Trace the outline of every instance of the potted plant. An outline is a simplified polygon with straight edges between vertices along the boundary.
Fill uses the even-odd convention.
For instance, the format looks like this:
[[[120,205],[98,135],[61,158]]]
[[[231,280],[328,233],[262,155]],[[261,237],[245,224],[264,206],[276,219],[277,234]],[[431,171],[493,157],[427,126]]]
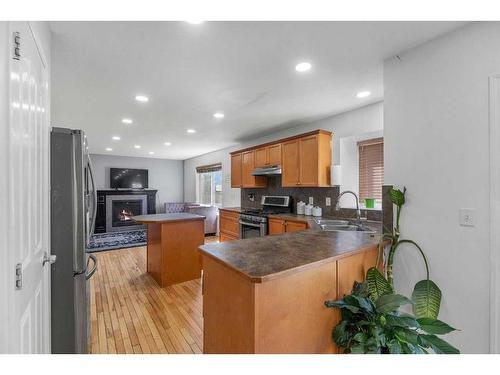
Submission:
[[[365,279],[362,283],[355,282],[351,293],[336,301],[325,301],[325,305],[330,308],[337,308],[341,310],[341,320],[332,333],[334,342],[346,353],[427,353],[431,350],[435,353],[458,354],[459,350],[438,336],[456,330],[438,319],[441,300],[441,290],[429,277],[429,269],[427,259],[421,247],[414,241],[400,238],[400,228],[399,224],[402,206],[405,202],[406,187],[403,191],[392,188],[389,193],[392,202],[396,207],[396,222],[392,232],[381,235],[376,265],[367,271]],[[426,279],[417,282],[410,299],[395,292],[393,281],[393,263],[396,252],[402,243],[414,246],[422,256],[426,270]],[[405,313],[400,310],[404,305],[411,305],[413,314]],[[388,246],[387,258],[384,258],[384,250]],[[382,263],[383,273],[378,267]]]

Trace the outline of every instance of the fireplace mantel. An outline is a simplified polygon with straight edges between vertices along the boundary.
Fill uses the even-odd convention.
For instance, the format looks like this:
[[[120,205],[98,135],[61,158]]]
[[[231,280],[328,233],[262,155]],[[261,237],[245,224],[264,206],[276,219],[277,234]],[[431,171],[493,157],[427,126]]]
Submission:
[[[95,233],[102,233],[106,232],[106,210],[106,197],[109,195],[121,195],[128,196],[135,195],[140,196],[147,195],[147,214],[156,214],[156,196],[157,190],[151,189],[107,189],[105,190],[97,190],[97,211],[95,229]]]

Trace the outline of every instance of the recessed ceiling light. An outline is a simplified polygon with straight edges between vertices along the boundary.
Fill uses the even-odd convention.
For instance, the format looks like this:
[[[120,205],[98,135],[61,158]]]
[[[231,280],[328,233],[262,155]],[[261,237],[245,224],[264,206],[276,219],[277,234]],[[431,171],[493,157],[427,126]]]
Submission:
[[[108,147],[109,148],[104,149],[107,151],[113,151],[113,149]]]
[[[371,92],[369,91],[361,91],[356,94],[357,98],[363,98],[367,97],[371,95]]]
[[[118,140],[116,141],[121,140],[121,137],[117,136],[113,136],[112,139],[114,140]]]
[[[298,63],[295,67],[295,70],[298,72],[305,72],[310,70],[312,66],[311,63],[307,62],[300,62],[302,63]]]
[[[165,142],[164,145],[167,146],[171,146],[172,143],[170,142]]]
[[[153,155],[155,153],[151,151],[150,150],[149,155]]]
[[[192,134],[197,132],[195,131],[197,130],[192,129],[188,129],[187,132],[188,133]]]
[[[134,145],[135,150],[136,149],[140,149],[142,147],[139,145]]]
[[[127,124],[132,124],[133,122],[133,120],[128,118],[123,118],[122,121],[122,123]]]
[[[136,101],[143,102],[148,102],[149,100],[149,98],[147,96],[143,95],[138,95],[135,97]]]
[[[187,20],[186,22],[190,24],[196,25],[204,23],[204,21],[200,20]]]
[[[217,112],[213,114],[213,118],[214,117],[218,119],[221,119],[225,117],[225,114],[221,112]]]

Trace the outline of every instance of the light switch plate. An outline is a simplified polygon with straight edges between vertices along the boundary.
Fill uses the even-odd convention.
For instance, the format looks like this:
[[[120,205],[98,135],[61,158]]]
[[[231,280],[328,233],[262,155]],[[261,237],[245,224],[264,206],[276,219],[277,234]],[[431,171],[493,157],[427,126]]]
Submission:
[[[326,197],[325,201],[325,205],[327,206],[331,206],[331,199],[330,197]]]
[[[313,199],[313,197],[309,197],[309,204],[312,205],[314,204]]]
[[[476,218],[476,214],[475,209],[464,208],[460,208],[462,209],[459,209],[459,224],[462,226],[474,227],[476,223],[475,224]]]

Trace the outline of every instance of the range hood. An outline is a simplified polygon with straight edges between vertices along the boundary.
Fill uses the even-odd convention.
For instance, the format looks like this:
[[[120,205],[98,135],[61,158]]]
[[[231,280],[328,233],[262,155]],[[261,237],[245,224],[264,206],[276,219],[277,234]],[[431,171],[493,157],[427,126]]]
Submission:
[[[264,176],[281,175],[282,173],[281,166],[279,165],[274,165],[272,166],[260,167],[255,169],[252,173],[252,175],[257,176]]]

